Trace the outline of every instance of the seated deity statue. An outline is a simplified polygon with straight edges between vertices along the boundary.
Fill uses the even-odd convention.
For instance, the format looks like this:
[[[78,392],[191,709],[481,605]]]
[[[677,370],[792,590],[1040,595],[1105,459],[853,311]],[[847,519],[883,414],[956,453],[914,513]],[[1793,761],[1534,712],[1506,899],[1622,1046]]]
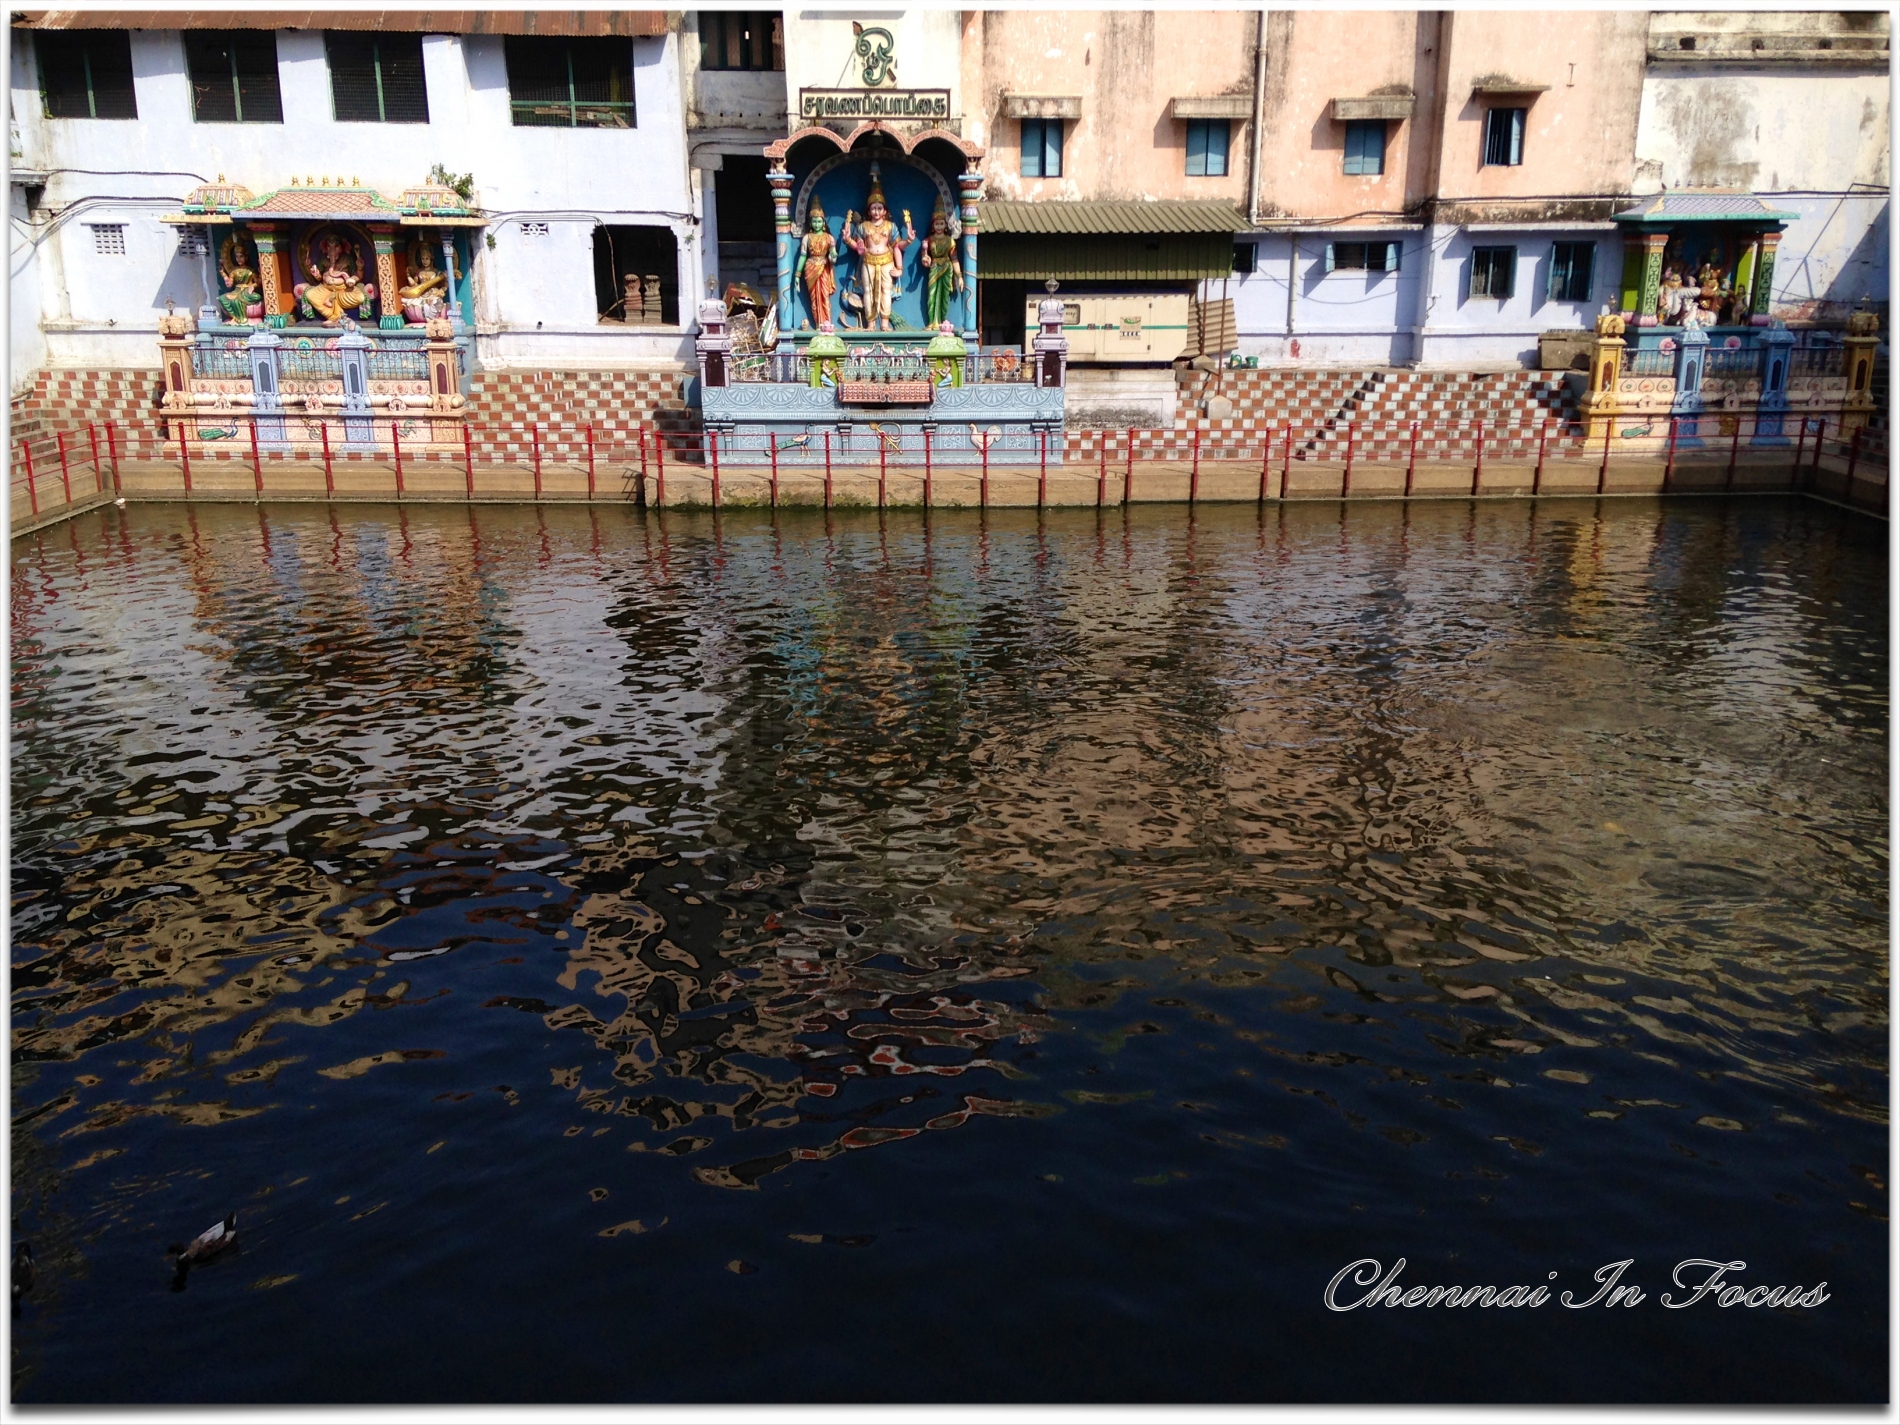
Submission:
[[[446,274],[436,264],[434,252],[429,244],[419,243],[412,250],[407,282],[399,287],[405,320],[411,324],[422,324],[442,314],[447,305],[448,285]]]
[[[364,306],[374,295],[375,287],[360,280],[357,255],[341,237],[333,232],[323,237],[307,269],[312,282],[295,285],[293,292],[301,301],[302,312],[307,319],[320,320],[327,326],[337,326],[348,312]]]

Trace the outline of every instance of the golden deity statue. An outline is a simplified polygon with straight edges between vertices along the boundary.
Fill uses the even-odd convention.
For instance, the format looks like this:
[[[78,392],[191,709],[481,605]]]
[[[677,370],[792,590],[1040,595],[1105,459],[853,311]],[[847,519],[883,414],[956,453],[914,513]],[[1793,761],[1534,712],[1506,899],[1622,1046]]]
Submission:
[[[889,219],[879,178],[874,170],[867,202],[869,216],[857,223],[857,237],[851,236],[855,212],[848,212],[843,234],[844,243],[860,256],[860,274],[866,330],[892,330],[892,301],[902,277],[903,248],[917,237],[905,213],[905,236],[899,236],[897,226]]]
[[[255,259],[247,236],[234,232],[224,243],[220,256],[219,272],[226,289],[218,298],[218,305],[225,319],[232,324],[246,324],[263,315]]]
[[[358,254],[340,235],[333,231],[321,235],[312,254],[307,251],[306,269],[311,281],[297,286],[293,291],[301,298],[307,313],[332,326],[338,325],[346,313],[364,305],[374,294],[374,287],[361,281]]]
[[[405,318],[412,323],[422,323],[442,313],[448,298],[448,281],[446,273],[436,265],[432,244],[420,241],[411,248],[407,282],[399,287]]]

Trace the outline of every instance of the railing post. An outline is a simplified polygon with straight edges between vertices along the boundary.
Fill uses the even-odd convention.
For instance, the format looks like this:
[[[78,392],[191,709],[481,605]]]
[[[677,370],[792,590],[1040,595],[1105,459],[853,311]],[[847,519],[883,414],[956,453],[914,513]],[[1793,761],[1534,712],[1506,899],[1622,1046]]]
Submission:
[[[1127,443],[1124,483],[1123,504],[1127,506],[1132,503],[1135,429],[1131,427],[1127,431],[1126,437]]]
[[[115,423],[107,421],[106,428],[108,457],[112,463],[114,493],[118,494],[122,490],[118,455],[117,451]]]
[[[981,468],[979,490],[979,503],[981,509],[988,509],[989,477],[989,439],[978,432],[980,448],[980,462]]]
[[[1201,430],[1198,426],[1193,431],[1189,502],[1191,507],[1197,502],[1198,496],[1199,465],[1200,461]]]
[[[183,477],[185,491],[188,496],[192,493],[192,480],[189,453],[188,430],[189,421],[179,421],[178,425],[181,448],[181,457]]]
[[[877,502],[879,510],[885,508],[887,492],[887,461],[888,449],[884,439],[883,431],[878,431],[877,436],[879,459],[878,498]]]
[[[824,508],[829,510],[832,504],[833,488],[833,474],[831,444],[831,430],[826,430],[824,434],[824,457],[825,465],[824,488]]]
[[[1481,419],[1476,423],[1477,429],[1475,459],[1470,495],[1474,498],[1478,496],[1481,484],[1484,447],[1484,423]]]
[[[1355,427],[1350,421],[1347,425],[1347,439],[1344,469],[1342,481],[1342,498],[1349,498],[1354,447]]]
[[[1287,438],[1283,453],[1283,461],[1279,493],[1279,498],[1284,502],[1287,497],[1290,484],[1290,466],[1294,435],[1296,428],[1290,421],[1287,432]]]
[[[102,493],[104,489],[104,478],[99,461],[98,444],[96,426],[92,423],[88,423],[87,428],[92,463],[95,471],[95,493]]]
[[[923,490],[923,502],[926,510],[930,509],[932,504],[932,431],[930,426],[926,425],[923,430],[923,444],[925,467]]]
[[[717,510],[720,504],[721,480],[721,472],[719,460],[719,430],[715,426],[707,433],[710,439],[711,465],[711,500],[713,508]]]
[[[1037,509],[1042,509],[1046,504],[1047,462],[1048,432],[1046,428],[1039,432],[1040,440],[1040,462],[1037,499]]]
[[[1545,418],[1540,427],[1539,436],[1538,457],[1534,472],[1532,495],[1536,498],[1541,492],[1541,481],[1544,469],[1546,446],[1550,423],[1549,418]]]
[[[595,454],[595,439],[591,420],[586,425],[587,475],[587,497],[590,502],[595,498],[596,483]]]
[[[1808,424],[1808,419],[1804,414],[1799,425],[1797,448],[1791,474],[1791,489],[1799,490],[1802,482],[1802,459],[1805,452],[1805,442]]]
[[[533,469],[534,495],[538,502],[542,496],[542,469],[539,425],[531,422],[531,445]]]
[[[1270,426],[1263,439],[1263,455],[1259,481],[1258,502],[1264,504],[1268,497],[1268,487],[1271,463],[1271,448],[1276,427]]]
[[[1852,491],[1852,483],[1856,473],[1859,453],[1864,427],[1856,426],[1852,433],[1846,477],[1843,489],[1843,499],[1851,503]]]
[[[776,511],[779,501],[779,474],[778,455],[775,431],[769,435],[770,447],[770,497],[771,507]]]
[[[1101,433],[1101,441],[1099,449],[1098,490],[1097,509],[1105,507],[1106,493],[1106,463],[1108,432],[1104,429]]]
[[[1668,422],[1668,436],[1665,468],[1663,476],[1663,493],[1669,493],[1671,488],[1677,433],[1677,418],[1671,415]]]
[[[324,462],[326,489],[326,497],[334,499],[333,458],[328,433],[328,421],[319,415],[319,426]]]
[[[31,455],[30,439],[24,437],[21,442],[24,466],[26,471],[26,482],[31,512],[36,519],[39,513],[36,485],[36,478]]]
[[[59,459],[66,504],[70,505],[72,501],[70,475],[65,441],[67,433],[63,430],[56,431],[56,447]]]
[[[400,432],[397,420],[392,416],[390,423],[397,499],[401,500],[404,496],[403,468],[400,446]]]
[[[253,458],[255,494],[260,498],[263,492],[263,485],[261,467],[261,456],[259,436],[256,419],[250,419],[249,424],[251,453]]]
[[[1612,410],[1604,420],[1604,446],[1596,494],[1601,495],[1606,492],[1607,482],[1607,474],[1611,439],[1614,425],[1614,411]]]
[[[1739,411],[1736,416],[1724,488],[1732,493],[1736,472],[1739,445],[1740,427],[1742,417]]]
[[[1412,422],[1410,433],[1410,440],[1404,492],[1408,498],[1413,492],[1419,426],[1417,422]]]
[[[1817,418],[1816,446],[1810,465],[1810,477],[1808,483],[1810,489],[1818,489],[1818,479],[1820,471],[1828,417],[1824,414]]]

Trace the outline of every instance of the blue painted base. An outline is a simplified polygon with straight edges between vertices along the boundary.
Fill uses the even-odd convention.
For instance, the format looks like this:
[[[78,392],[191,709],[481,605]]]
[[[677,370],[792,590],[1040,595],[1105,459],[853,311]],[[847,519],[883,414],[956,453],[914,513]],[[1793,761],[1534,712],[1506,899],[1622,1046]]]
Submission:
[[[1045,431],[1052,454],[1060,457],[1065,391],[1014,382],[940,389],[929,407],[841,406],[833,389],[778,383],[751,383],[702,390],[694,381],[688,395],[699,404],[706,429],[719,432],[722,463],[764,466],[776,447],[780,465],[824,465],[829,447],[831,461],[858,464],[876,463],[881,447],[888,461],[922,465],[928,427],[930,460],[948,467],[982,465],[986,450],[990,464],[1029,464],[1039,460]]]

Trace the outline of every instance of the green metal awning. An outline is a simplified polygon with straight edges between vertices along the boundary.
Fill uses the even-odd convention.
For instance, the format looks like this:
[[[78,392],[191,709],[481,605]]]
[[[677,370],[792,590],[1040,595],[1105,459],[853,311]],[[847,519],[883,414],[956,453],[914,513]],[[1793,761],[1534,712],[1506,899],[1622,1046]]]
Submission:
[[[1049,278],[1068,281],[1185,280],[1232,275],[1234,241],[1231,233],[1195,234],[1074,234],[1053,242],[1048,235],[982,233],[979,251],[979,276],[986,279],[1023,279],[1038,283]]]
[[[1095,235],[1220,234],[1228,236],[1248,229],[1246,219],[1231,202],[1211,200],[1080,202],[1051,200],[1030,202],[1010,201],[985,202],[980,211],[981,230],[986,234]]]
[[[1613,216],[1618,223],[1659,224],[1686,221],[1784,223],[1796,221],[1800,214],[1774,209],[1754,195],[1740,192],[1688,192],[1677,190],[1659,194]]]

